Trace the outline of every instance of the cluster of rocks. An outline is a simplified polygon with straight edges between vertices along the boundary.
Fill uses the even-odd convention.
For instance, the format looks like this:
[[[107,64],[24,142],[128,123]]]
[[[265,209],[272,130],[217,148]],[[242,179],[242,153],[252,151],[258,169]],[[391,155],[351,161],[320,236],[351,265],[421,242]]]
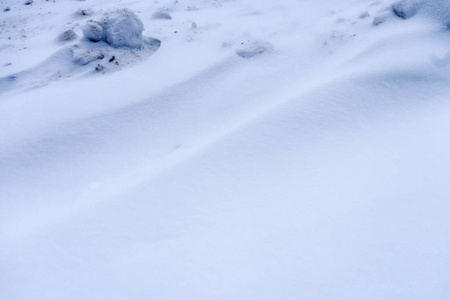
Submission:
[[[105,71],[111,68],[106,66],[117,66],[131,62],[139,57],[148,55],[158,49],[160,45],[160,40],[149,38],[143,38],[144,25],[136,14],[128,9],[121,9],[115,11],[103,14],[101,17],[88,20],[82,28],[82,38],[79,43],[73,45],[68,48],[74,64],[81,66],[86,66],[95,62],[96,64],[95,71]],[[74,29],[69,29],[60,34],[57,39],[61,43],[69,43],[80,39]],[[94,14],[91,9],[80,9],[75,13],[80,17],[89,16]]]

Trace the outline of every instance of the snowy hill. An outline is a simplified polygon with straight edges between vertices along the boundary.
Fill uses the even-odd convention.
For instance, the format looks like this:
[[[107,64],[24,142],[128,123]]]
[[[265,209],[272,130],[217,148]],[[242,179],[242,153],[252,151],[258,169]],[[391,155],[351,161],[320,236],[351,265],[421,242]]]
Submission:
[[[33,0],[0,0],[0,299],[416,299],[450,299],[450,94],[450,2],[446,0],[427,1],[353,0],[263,0]]]

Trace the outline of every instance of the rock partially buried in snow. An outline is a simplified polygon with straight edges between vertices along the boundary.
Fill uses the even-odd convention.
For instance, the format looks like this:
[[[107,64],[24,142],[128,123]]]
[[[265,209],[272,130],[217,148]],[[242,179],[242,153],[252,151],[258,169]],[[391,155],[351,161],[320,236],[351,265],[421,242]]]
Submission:
[[[373,24],[374,26],[378,26],[384,23],[388,18],[388,16],[386,15],[380,15],[382,16],[378,16],[373,19]]]
[[[73,56],[73,62],[78,65],[83,66],[95,61],[100,60],[101,60],[105,57],[102,50],[91,50],[85,49],[75,46],[71,48],[70,49],[70,50]]]
[[[252,42],[247,45],[243,43],[242,48],[236,51],[236,54],[242,58],[248,59],[258,55],[260,55],[264,53],[272,50],[272,46],[268,43],[254,42]]]
[[[432,19],[446,26],[450,29],[450,0],[401,0],[396,2],[392,6],[392,12],[398,17],[404,19],[408,19],[418,14],[422,14],[422,15]]]
[[[86,8],[88,9],[78,9],[77,11],[77,15],[80,16],[90,16],[94,14],[92,13],[94,13],[92,9]]]
[[[68,42],[76,40],[78,36],[77,35],[74,30],[70,29],[65,31],[58,37],[58,39],[59,41],[65,43],[63,42]]]
[[[153,14],[152,18],[154,19],[171,20],[172,18],[170,14],[166,12],[162,11],[159,11],[154,14]]]
[[[418,13],[418,11],[422,5],[422,3],[420,2],[406,1],[402,1],[394,4],[393,5],[393,11],[395,15],[403,19],[408,19],[412,17]]]
[[[368,12],[365,12],[361,13],[359,17],[360,19],[364,19],[370,17],[370,13]]]
[[[124,9],[111,13],[107,14],[102,20],[90,20],[83,30],[83,33],[86,39],[93,42],[103,41],[115,48],[121,47],[136,48],[140,48],[144,45],[143,34],[144,26],[138,17],[131,10]]]
[[[99,71],[103,71],[105,67],[103,65],[99,64],[98,64],[95,69],[95,70],[99,72]]]
[[[39,64],[25,70],[0,78],[0,93],[7,92],[17,88],[39,87],[60,79],[70,77],[77,74],[91,74],[96,71],[102,74],[117,71],[137,63],[154,54],[159,48],[161,44],[160,40],[149,37],[144,38],[142,33],[144,29],[143,24],[135,14],[126,8],[105,14],[98,20],[89,20],[83,28],[84,39],[78,40],[75,32],[72,28],[59,35],[57,40],[63,43],[79,40],[78,43],[65,46],[61,49]]]
[[[98,42],[103,40],[104,41],[105,39],[104,28],[97,22],[93,20],[90,20],[87,25],[83,28],[83,31],[84,37],[88,40],[92,42]]]
[[[109,64],[102,65],[102,71],[107,72],[115,68],[116,69],[123,65],[128,65],[134,63],[155,52],[160,46],[161,42],[157,39],[143,37],[144,26],[137,16],[131,11],[127,9],[123,9],[108,13],[98,20],[90,19],[83,28],[83,33],[85,40],[78,45],[73,46],[70,50],[73,57],[72,61],[77,65],[82,66],[86,66],[93,62],[102,60],[106,56],[115,58],[109,61],[110,64],[114,59],[114,67]]]
[[[106,42],[114,47],[121,47],[138,48],[143,45],[143,35],[142,35],[144,28],[143,24],[137,16],[132,12],[128,10],[122,10],[113,17],[108,19],[104,27],[105,31]]]

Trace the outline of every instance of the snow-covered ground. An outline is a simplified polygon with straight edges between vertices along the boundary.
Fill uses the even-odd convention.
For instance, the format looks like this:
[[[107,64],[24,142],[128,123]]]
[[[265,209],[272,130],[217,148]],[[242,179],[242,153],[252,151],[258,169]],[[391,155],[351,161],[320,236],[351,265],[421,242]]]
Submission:
[[[0,299],[327,299],[450,299],[450,1],[330,0],[36,0],[25,6],[26,0],[0,0]]]

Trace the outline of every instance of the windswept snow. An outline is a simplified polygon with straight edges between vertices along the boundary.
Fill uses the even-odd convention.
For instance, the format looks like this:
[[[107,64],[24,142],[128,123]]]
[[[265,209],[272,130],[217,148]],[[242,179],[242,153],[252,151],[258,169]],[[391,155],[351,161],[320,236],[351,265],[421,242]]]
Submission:
[[[36,0],[28,6],[24,1],[0,0],[0,221],[0,299],[386,299],[448,299],[450,295],[450,118],[450,1],[330,0],[281,1],[133,0]]]

